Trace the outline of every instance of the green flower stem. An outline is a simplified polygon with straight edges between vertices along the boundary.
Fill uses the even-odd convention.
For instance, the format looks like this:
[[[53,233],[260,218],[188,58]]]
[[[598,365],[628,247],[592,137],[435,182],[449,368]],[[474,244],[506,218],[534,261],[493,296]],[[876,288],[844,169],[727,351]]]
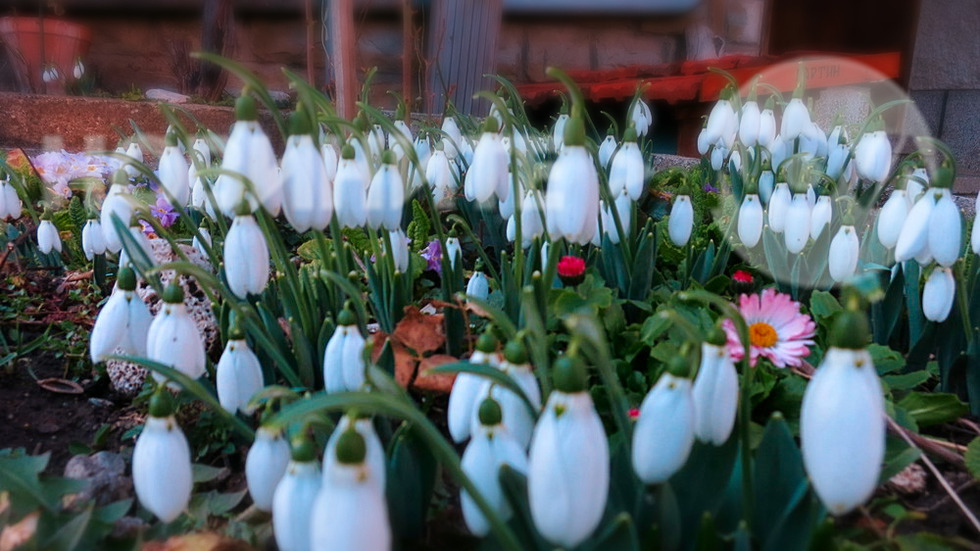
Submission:
[[[275,102],[259,77],[243,65],[235,61],[216,54],[205,52],[196,52],[191,54],[191,57],[213,63],[232,73],[243,81],[246,87],[251,89],[258,97],[268,110],[277,126],[284,139],[287,135],[285,119],[282,114],[276,106]]]
[[[744,318],[736,307],[721,297],[707,291],[698,289],[678,293],[679,300],[699,302],[716,308],[734,324],[744,351],[742,361],[742,378],[740,395],[738,432],[740,440],[742,460],[741,464],[743,520],[748,526],[752,526],[752,514],[755,501],[752,470],[750,436],[751,420],[751,400],[750,395],[755,369],[750,366],[750,357],[751,345],[748,326]]]
[[[547,396],[551,391],[552,387],[550,373],[550,364],[548,338],[544,320],[541,316],[536,304],[535,290],[533,285],[526,285],[522,290],[522,300],[521,300],[523,319],[527,331],[523,331],[526,349],[532,354],[534,366],[534,372],[538,379],[542,392],[542,396]]]
[[[503,549],[520,551],[524,548],[514,533],[487,500],[463,470],[455,449],[447,443],[439,431],[419,409],[412,403],[394,396],[365,393],[348,393],[322,394],[287,406],[271,419],[269,423],[284,427],[291,423],[302,419],[311,413],[322,411],[343,411],[354,407],[361,412],[391,416],[400,419],[415,426],[421,437],[430,445],[430,450],[447,469],[449,473],[472,498],[489,523],[493,534],[497,537]]]

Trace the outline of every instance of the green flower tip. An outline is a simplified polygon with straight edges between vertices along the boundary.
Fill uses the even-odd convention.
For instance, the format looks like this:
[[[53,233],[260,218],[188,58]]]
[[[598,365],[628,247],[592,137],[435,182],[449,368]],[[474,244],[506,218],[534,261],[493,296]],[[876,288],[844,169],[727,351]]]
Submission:
[[[667,366],[667,372],[676,377],[687,378],[690,373],[690,366],[688,356],[682,353],[683,354],[676,354],[669,359]]]
[[[133,269],[127,266],[119,269],[117,276],[117,284],[120,290],[127,291],[132,291],[136,289],[137,281],[135,273]]]
[[[352,465],[360,464],[364,462],[366,455],[366,444],[364,438],[351,427],[344,431],[338,439],[336,449],[336,455],[337,459],[341,464]]]
[[[584,117],[579,109],[576,105],[569,119],[566,123],[564,129],[563,141],[566,146],[584,146],[586,137]]]
[[[164,418],[171,416],[175,412],[170,394],[165,385],[160,385],[151,397],[149,405],[149,415],[153,417]]]
[[[631,123],[629,127],[624,134],[623,142],[636,142],[638,138],[637,132],[634,124]]]
[[[121,168],[115,172],[112,177],[112,184],[115,185],[128,186],[129,182],[129,178],[127,173]]]
[[[720,326],[716,325],[708,332],[705,341],[712,345],[719,346],[723,346],[727,343],[727,338],[725,332]]]
[[[291,442],[291,457],[294,462],[312,462],[316,460],[316,451],[310,438],[305,434],[301,434],[294,437]]]
[[[247,200],[243,200],[238,206],[235,211],[237,216],[248,216],[252,214],[251,204]]]
[[[50,221],[53,219],[53,215],[50,209],[46,207],[45,208],[40,217],[41,221]]]
[[[514,340],[507,343],[504,349],[504,356],[506,361],[515,365],[521,365],[528,362],[528,357],[524,346],[518,340]]]
[[[356,316],[350,308],[345,307],[344,309],[340,311],[338,315],[336,320],[338,325],[343,326],[352,326],[357,324]]]
[[[476,345],[477,350],[488,354],[496,351],[499,343],[496,337],[489,328],[478,338]]]
[[[178,145],[178,139],[176,131],[173,128],[169,128],[166,134],[165,139],[165,146],[170,147],[174,147]]]
[[[396,164],[397,160],[395,155],[393,151],[387,148],[382,154],[381,159],[382,163],[388,165],[392,165]]]
[[[290,136],[307,135],[311,133],[311,127],[309,119],[299,108],[290,115],[288,123],[288,132]]]
[[[494,426],[500,424],[502,420],[502,411],[498,402],[490,397],[488,397],[481,402],[478,410],[478,414],[480,423],[485,426]]]
[[[585,391],[587,386],[587,373],[585,365],[579,358],[575,357],[563,356],[555,361],[552,367],[555,390],[570,394]]]
[[[230,328],[228,336],[229,340],[245,340],[245,334],[236,321]]]
[[[351,144],[347,143],[342,147],[341,154],[341,158],[348,160],[353,160],[356,155],[355,150]]]
[[[849,309],[839,314],[831,327],[829,342],[831,346],[844,349],[858,350],[863,349],[867,346],[869,333],[869,328],[866,316],[863,312]]]
[[[162,297],[163,301],[169,304],[182,304],[184,299],[184,292],[179,284],[171,282],[164,291]]]
[[[236,120],[243,121],[253,121],[257,120],[257,106],[255,100],[250,96],[250,91],[247,87],[242,91],[242,95],[236,100],[235,111]]]
[[[484,133],[498,133],[500,125],[496,117],[491,116],[485,120],[483,129]]]

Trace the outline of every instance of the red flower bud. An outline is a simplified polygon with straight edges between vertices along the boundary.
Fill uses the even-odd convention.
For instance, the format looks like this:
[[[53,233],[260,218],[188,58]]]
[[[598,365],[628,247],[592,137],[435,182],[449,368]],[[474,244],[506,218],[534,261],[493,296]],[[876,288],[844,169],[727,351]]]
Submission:
[[[751,284],[755,281],[752,276],[749,272],[742,270],[736,270],[732,277],[733,281],[744,284]]]
[[[573,286],[582,282],[584,278],[585,267],[585,263],[584,259],[577,257],[568,255],[561,258],[557,265],[557,272],[562,282],[567,286]]]

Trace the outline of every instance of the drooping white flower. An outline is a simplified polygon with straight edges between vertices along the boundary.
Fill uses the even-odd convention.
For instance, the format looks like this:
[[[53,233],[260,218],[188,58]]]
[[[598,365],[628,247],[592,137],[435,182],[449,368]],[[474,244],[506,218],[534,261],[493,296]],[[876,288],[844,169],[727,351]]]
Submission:
[[[368,189],[366,202],[367,224],[371,229],[385,229],[390,231],[397,230],[400,226],[405,198],[404,183],[394,159],[394,155],[390,150],[386,150],[382,157],[382,165],[375,174]]]
[[[336,176],[339,162],[338,147],[332,142],[324,141],[320,148],[320,155],[323,161],[325,173],[328,181],[333,182]],[[329,138],[336,138],[333,136],[329,136]]]
[[[116,285],[112,294],[97,316],[89,340],[90,355],[93,363],[100,363],[118,347],[124,355],[145,356],[149,327],[153,318],[146,305],[136,293],[136,278],[131,268],[125,267],[119,270]]]
[[[786,213],[784,232],[786,249],[792,254],[796,254],[802,251],[808,241],[810,234],[810,220],[811,216],[810,207],[805,193],[795,193]]]
[[[841,515],[862,504],[871,496],[877,484],[884,456],[885,436],[884,404],[881,387],[870,355],[866,350],[841,348],[832,346],[807,386],[801,406],[800,433],[804,466],[819,499],[832,514]]]
[[[135,492],[140,503],[163,522],[168,523],[174,520],[186,509],[191,497],[193,481],[190,448],[169,407],[157,405],[163,397],[155,396],[151,401],[151,411],[133,449],[132,466],[132,479]]]
[[[101,225],[98,219],[92,218],[87,221],[82,231],[82,246],[84,254],[88,260],[92,260],[95,255],[104,254],[106,251],[106,244]]]
[[[492,121],[484,130],[474,151],[472,163],[466,173],[464,179],[464,195],[468,201],[475,201],[480,203],[489,200],[495,193],[500,200],[506,200],[510,192],[508,174],[508,168],[509,156]]]
[[[485,274],[481,271],[474,271],[467,282],[466,295],[472,297],[485,301],[489,298],[489,283]]]
[[[62,250],[62,243],[57,229],[54,225],[51,220],[45,219],[38,224],[37,231],[38,250],[43,254],[48,254],[54,251],[60,253]]]
[[[469,437],[478,407],[479,392],[483,386],[484,381],[482,377],[468,373],[458,373],[450,393],[447,411],[447,422],[450,434],[454,441],[458,443],[465,441]],[[469,359],[469,363],[498,367],[499,363],[496,352],[497,340],[490,333],[486,333],[478,339],[475,351]]]
[[[177,283],[171,283],[165,290],[162,296],[163,304],[149,326],[146,343],[146,357],[182,373],[192,379],[197,379],[206,373],[206,359],[204,342],[195,322],[188,313],[184,301],[183,290]],[[154,371],[153,376],[158,382],[163,380],[162,376]]]
[[[144,159],[142,150],[137,141],[132,141],[128,146],[125,153],[130,159],[132,162],[143,163]],[[124,169],[128,177],[134,178],[140,175],[141,173],[134,165],[129,162],[128,161],[124,168]]]
[[[771,108],[767,107],[760,112],[759,127],[758,144],[769,149],[776,137],[776,124],[774,112]]]
[[[862,135],[855,149],[854,156],[857,172],[862,178],[879,183],[886,180],[891,168],[892,148],[887,135],[882,129]]]
[[[761,237],[763,226],[763,209],[758,195],[754,194],[746,194],[739,209],[738,225],[737,229],[739,238],[746,247],[751,248],[757,245]]]
[[[202,226],[198,228],[198,232],[200,235],[200,239],[196,235],[192,240],[192,246],[200,252],[203,257],[208,258],[208,247],[212,246],[212,239],[209,231],[206,227]]]
[[[508,185],[512,191],[508,195],[506,200],[498,200],[498,208],[501,218],[507,219],[514,215],[516,201],[523,200],[525,193],[525,187],[523,183],[519,181],[515,182],[514,174],[511,171],[508,175]],[[517,193],[514,192],[515,183],[517,186]]]
[[[130,222],[128,230],[131,239],[131,243],[128,247],[124,244],[119,256],[120,266],[125,266],[131,262],[131,258],[130,254],[134,253],[152,265],[155,259],[153,248],[148,236],[144,232],[142,226],[137,219],[133,218]],[[132,246],[135,242],[135,247]]]
[[[639,136],[646,136],[653,122],[653,115],[648,105],[641,98],[637,98],[631,106],[630,113],[630,119]]]
[[[564,128],[569,118],[568,113],[559,113],[552,130],[552,141],[553,147],[556,152],[560,151],[563,145]]]
[[[570,358],[562,357],[553,366],[553,372],[581,369],[581,374],[556,376],[556,390],[552,391],[532,435],[527,478],[529,503],[532,519],[539,533],[550,543],[572,549],[589,537],[599,524],[606,506],[610,476],[609,453],[605,432],[590,395],[585,388],[584,368],[569,367]]]
[[[324,482],[327,482],[327,472],[337,467],[336,449],[341,436],[353,426],[353,430],[363,438],[366,446],[366,452],[365,463],[370,467],[372,475],[372,482],[384,490],[386,482],[386,464],[385,449],[375,429],[371,417],[359,417],[355,419],[349,414],[343,416],[326,443],[323,456],[323,464]]]
[[[608,184],[609,190],[612,197],[619,197],[621,190],[626,190],[632,200],[638,200],[642,194],[644,185],[645,169],[642,155],[636,142],[631,131],[627,131],[627,136],[625,141],[612,159]]]
[[[693,228],[693,221],[694,212],[690,197],[685,194],[676,196],[669,216],[668,225],[669,236],[673,244],[678,247],[684,247],[690,239]]]
[[[600,145],[598,151],[600,165],[604,170],[609,167],[609,163],[617,149],[618,145],[614,135],[610,133],[606,135],[606,136]]]
[[[771,170],[765,170],[760,174],[758,183],[759,189],[759,197],[763,204],[769,205],[771,197],[775,188],[774,175]]]
[[[338,315],[336,328],[325,349],[323,364],[325,387],[326,392],[331,393],[359,390],[365,381],[365,366],[363,356],[365,341],[358,328],[356,318],[350,310],[344,309]]]
[[[757,101],[746,101],[742,106],[741,113],[739,119],[739,129],[738,136],[742,143],[748,147],[752,147],[758,143],[759,139],[761,119],[761,113]]]
[[[787,183],[781,182],[776,184],[768,205],[768,220],[769,226],[775,233],[781,233],[785,230],[787,214],[792,202],[792,196]]]
[[[383,487],[375,481],[378,474],[366,460],[364,439],[355,431],[344,431],[335,449],[335,463],[324,469],[321,489],[314,502],[311,523],[311,548],[319,550],[391,551],[392,537]]]
[[[902,189],[894,189],[882,207],[878,216],[877,227],[877,235],[880,242],[883,246],[889,249],[895,247],[897,243],[908,214],[908,205],[906,197],[906,190]]]
[[[954,302],[956,287],[955,279],[950,268],[939,266],[932,270],[925,282],[922,295],[922,311],[926,319],[939,323],[946,320],[951,312]]]
[[[255,433],[255,439],[247,454],[245,468],[246,480],[249,493],[256,508],[265,511],[272,511],[274,493],[276,488],[286,471],[290,458],[290,449],[282,430],[278,428],[260,426]]]
[[[697,139],[697,149],[699,154],[703,156],[707,154],[710,148],[713,144],[708,141],[708,136],[706,127],[702,127]]]
[[[705,140],[710,144],[723,143],[725,148],[730,148],[736,134],[739,128],[738,118],[730,101],[723,99],[719,99],[714,105],[708,116],[707,122],[705,128]]]
[[[959,258],[962,245],[962,214],[953,200],[950,190],[946,188],[940,188],[934,192],[938,197],[930,213],[928,227],[928,248],[932,257],[940,266],[949,267]]]
[[[697,440],[719,446],[728,440],[734,425],[738,403],[738,376],[733,362],[723,342],[719,345],[702,342],[701,363],[691,391],[694,408],[694,419],[693,432]]]
[[[933,193],[925,193],[912,207],[907,216],[899,234],[895,249],[895,255],[896,261],[901,262],[917,257],[929,251],[929,223],[935,200]]]
[[[218,207],[223,214],[230,217],[235,215],[243,201],[247,200],[253,212],[260,204],[275,217],[281,209],[282,193],[282,182],[273,148],[269,139],[257,121],[255,100],[244,94],[236,105],[236,121],[227,140],[221,166],[222,170],[232,173],[219,175],[215,183],[213,190]],[[251,187],[246,186],[243,177],[250,183]]]
[[[545,204],[546,212],[545,219],[551,239],[563,238],[572,243],[586,244],[590,242],[596,229],[596,221],[599,214],[599,182],[593,159],[584,146],[584,126],[581,120],[572,118],[566,126],[565,146],[550,170]]]
[[[826,195],[821,195],[816,200],[811,212],[810,231],[810,238],[817,241],[824,229],[829,228],[832,217],[832,207],[831,198]]]
[[[333,202],[338,220],[342,228],[352,228],[364,226],[367,220],[366,205],[367,186],[368,182],[367,176],[356,163],[354,156],[354,148],[348,145],[343,148],[341,161],[339,161],[333,190],[334,194]]]
[[[176,135],[172,133],[167,135],[167,144],[162,153],[159,160],[158,173],[159,179],[162,186],[172,198],[168,196],[168,201],[173,201],[178,207],[184,207],[189,203],[191,192],[188,170],[189,166],[178,144]]]
[[[333,213],[333,194],[332,183],[328,178],[323,159],[311,136],[307,134],[297,134],[289,137],[282,160],[283,202],[283,212],[290,225],[299,233],[303,233],[310,229],[323,230],[330,223]]]
[[[543,210],[545,206],[545,202],[539,191],[533,190],[528,190],[525,194],[523,199],[521,212],[522,234],[522,247],[526,248],[530,246],[534,239],[543,235],[545,227],[544,215]]]
[[[425,177],[430,187],[434,202],[438,205],[445,202],[451,202],[456,192],[457,184],[452,172],[449,161],[443,149],[437,146],[436,150],[432,153],[427,163],[425,170]]]
[[[247,415],[252,413],[253,409],[249,407],[249,400],[264,387],[264,383],[262,371],[258,358],[248,345],[242,334],[232,331],[232,336],[228,341],[216,367],[216,385],[219,402],[224,409],[233,414],[239,411]]]
[[[792,98],[784,110],[779,133],[783,139],[791,142],[810,128],[811,124],[811,120],[809,111],[801,98]]]
[[[721,170],[725,163],[724,164],[725,159],[729,152],[723,145],[716,143],[710,154],[710,162],[712,170],[717,171]]]
[[[773,167],[773,171],[778,173],[781,166],[792,152],[792,142],[787,142],[782,135],[777,135],[768,147],[770,152],[771,166]]]
[[[207,141],[202,137],[197,137],[192,146],[192,155],[200,155],[200,160],[204,166],[210,166],[212,158],[210,146]],[[193,164],[193,162],[189,164]]]
[[[315,459],[311,444],[307,441],[292,450],[292,459],[287,466],[286,471],[275,490],[272,505],[274,535],[278,549],[282,551],[315,551],[311,545],[312,521],[312,511],[315,500],[321,489],[322,477],[318,463]]]
[[[6,180],[0,180],[0,219],[10,218],[15,219],[20,217],[22,209],[22,203],[15,188]]]
[[[446,249],[445,253],[450,263],[450,267],[454,269],[457,262],[462,260],[462,249],[458,237],[451,235],[446,240]]]
[[[393,124],[395,128],[396,132],[390,133],[388,137],[389,146],[394,152],[399,161],[405,156],[405,152],[403,142],[409,144],[414,148],[414,138],[411,129],[405,121],[397,117]]]
[[[225,276],[230,290],[238,297],[244,299],[250,294],[260,294],[268,283],[270,271],[270,254],[265,238],[252,215],[245,214],[236,216],[225,238],[224,246]]]
[[[388,239],[391,244],[392,252],[392,258],[395,270],[402,273],[408,273],[410,258],[409,244],[411,240],[407,237],[402,229],[399,228],[396,230],[388,232]],[[387,251],[387,243],[383,243],[383,252]]]
[[[479,421],[473,431],[473,436],[462,456],[461,467],[490,506],[505,522],[513,514],[505,497],[498,478],[500,469],[504,464],[522,474],[527,473],[528,461],[524,446],[518,442],[502,422],[501,406],[491,398],[486,398],[479,408]],[[490,524],[465,488],[460,495],[461,508],[467,528],[476,536],[486,536],[490,530]]]
[[[920,167],[913,170],[911,174],[906,180],[906,197],[909,209],[914,205],[929,187],[930,183],[930,179],[925,168]]]
[[[643,400],[633,434],[632,457],[633,468],[639,478],[647,484],[662,483],[679,470],[686,461],[694,442],[695,412],[691,381],[665,372]]]
[[[845,224],[839,228],[830,245],[828,267],[831,278],[837,282],[841,282],[853,275],[856,271],[859,258],[860,245],[856,230],[853,225]]]
[[[498,404],[502,413],[502,424],[510,435],[521,445],[522,449],[526,449],[530,442],[534,427],[534,416],[520,396],[508,389],[484,380],[481,388],[477,393],[477,401],[492,397]],[[541,392],[537,379],[533,373],[523,346],[517,342],[510,342],[505,348],[504,355],[505,359],[498,367],[517,384],[527,398],[535,412],[540,412],[542,401]],[[476,431],[479,425],[479,419],[474,416],[471,431]]]

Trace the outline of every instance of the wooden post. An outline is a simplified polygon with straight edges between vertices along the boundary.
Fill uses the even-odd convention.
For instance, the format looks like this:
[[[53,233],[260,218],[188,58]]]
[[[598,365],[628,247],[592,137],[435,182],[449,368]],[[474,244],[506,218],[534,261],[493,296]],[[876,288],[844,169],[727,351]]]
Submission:
[[[411,114],[416,108],[414,100],[412,96],[412,65],[414,50],[413,15],[412,4],[412,0],[402,0],[402,52],[403,57],[402,62],[402,95],[406,103],[406,121],[410,119]]]
[[[309,84],[315,87],[314,58],[314,50],[315,37],[314,39],[315,20],[313,14],[313,0],[305,0],[304,5],[306,29],[306,77]]]
[[[356,40],[354,24],[354,11],[353,0],[329,0],[329,21],[333,71],[335,79],[335,100],[337,113],[348,120],[354,117],[356,110],[356,101],[358,92],[356,70]]]

